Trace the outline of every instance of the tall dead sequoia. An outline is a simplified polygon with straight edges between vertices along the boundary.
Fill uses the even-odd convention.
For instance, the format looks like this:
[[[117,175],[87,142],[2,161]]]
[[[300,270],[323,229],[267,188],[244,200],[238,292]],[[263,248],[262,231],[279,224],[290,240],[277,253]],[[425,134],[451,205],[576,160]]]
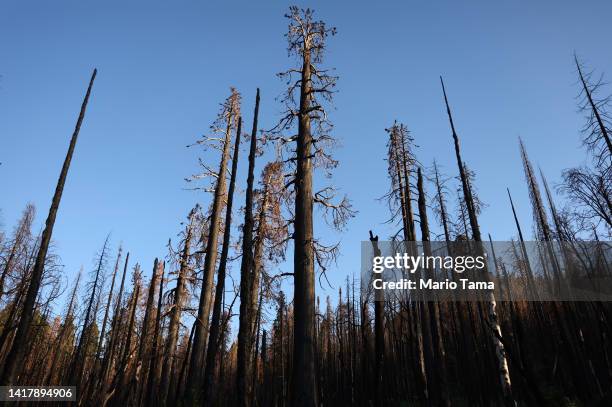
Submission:
[[[488,321],[486,321],[490,329],[491,333],[490,337],[494,347],[498,365],[498,370],[505,403],[509,406],[515,406],[512,394],[512,388],[506,352],[503,344],[501,340],[501,330],[496,311],[496,302],[492,291],[487,291],[486,298],[487,313]],[[482,240],[473,198],[465,168],[461,155],[458,136],[456,132],[442,77],[440,78],[443,94],[447,112],[452,132],[457,163],[460,175],[463,193],[468,213],[470,225],[472,231],[473,239],[477,244],[476,248],[479,252],[483,252]],[[485,279],[489,279],[488,271],[485,267],[482,274]]]
[[[27,338],[33,321],[35,305],[39,290],[49,246],[66,179],[82,123],[84,118],[92,87],[98,70],[94,69],[83,101],[77,121],[61,171],[49,211],[41,237],[41,241],[34,267],[32,271],[31,279],[25,299],[19,323],[16,334],[16,338]],[[21,369],[26,350],[27,341],[17,340],[13,342],[4,366],[0,375],[0,385],[14,384]]]

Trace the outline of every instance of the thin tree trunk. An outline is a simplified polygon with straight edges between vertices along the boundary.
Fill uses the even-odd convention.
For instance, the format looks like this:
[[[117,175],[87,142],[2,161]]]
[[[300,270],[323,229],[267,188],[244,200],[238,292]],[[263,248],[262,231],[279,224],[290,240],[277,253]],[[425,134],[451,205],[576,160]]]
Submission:
[[[213,281],[218,249],[218,237],[220,230],[221,213],[223,208],[223,200],[226,194],[226,174],[231,144],[231,132],[234,115],[238,113],[234,109],[233,103],[229,110],[226,127],[222,154],[215,191],[210,222],[210,230],[208,238],[203,274],[203,278],[198,311],[197,322],[186,388],[188,402],[193,402],[197,396],[198,388],[201,383],[201,374],[208,331]]]
[[[608,134],[607,129],[595,102],[593,100],[591,91],[588,87],[584,78],[581,67],[579,63],[576,54],[575,57],[575,62],[583,88],[588,100],[589,104],[596,119],[602,135],[606,143],[609,152],[612,157],[612,141]]]
[[[496,305],[495,299],[492,292],[488,292],[486,301],[488,322],[490,329],[492,330],[491,339],[494,346],[498,364],[498,370],[505,403],[510,406],[514,406],[515,403],[512,397],[512,389],[510,375],[504,346],[501,340],[501,330],[495,309]],[[445,102],[453,137],[456,157],[461,179],[463,193],[467,208],[473,238],[477,245],[477,253],[483,252],[481,235],[474,206],[473,198],[468,183],[467,177],[461,156],[458,137],[455,129],[442,78],[440,77]],[[488,281],[488,270],[484,269],[482,273],[483,277]]]
[[[375,300],[374,304],[375,310],[375,364],[375,407],[381,407],[384,403],[384,390],[383,392],[384,374],[385,343],[384,334],[384,293],[380,290],[376,290],[375,295]],[[373,249],[374,256],[381,256],[381,252],[378,246],[378,236],[374,236],[370,230],[370,239]]]
[[[120,323],[121,309],[121,303],[123,295],[124,286],[129,260],[129,252],[127,252],[122,275],[119,292],[117,297],[111,325],[111,335],[105,354],[102,366],[102,373],[101,394],[105,393],[107,379],[111,366],[113,362],[114,354],[118,338],[118,328]]]
[[[25,299],[21,317],[16,334],[18,338],[27,338],[34,315],[35,302],[38,295],[48,250],[59,206],[68,172],[85,112],[97,72],[94,68],[87,90],[70,144],[58,181],[49,212],[41,238],[41,243],[32,273],[31,280]],[[14,383],[21,369],[26,351],[26,341],[14,341],[0,375],[0,385],[9,385]]]
[[[162,263],[160,274],[160,282],[158,296],[157,310],[153,340],[153,344],[149,366],[149,373],[147,381],[145,400],[144,406],[152,406],[157,404],[157,400],[155,398],[155,386],[157,378],[158,364],[158,356],[157,358],[161,326],[162,305],[163,289],[163,281],[165,269],[165,263]]]
[[[448,393],[447,380],[445,361],[445,353],[441,329],[439,303],[433,298],[428,298],[426,304],[420,304],[424,307],[428,307],[429,315],[429,321],[424,321],[424,323],[430,325],[431,331],[431,340],[433,347],[434,358],[433,375],[434,379],[431,397],[436,405],[450,406],[450,401]],[[429,226],[426,207],[426,201],[423,183],[423,178],[420,166],[417,172],[418,205],[421,233],[421,239],[423,243],[425,256],[431,256],[432,252],[430,238]],[[427,269],[425,278],[435,279],[431,269]]]
[[[91,335],[93,332],[90,327],[95,321],[95,315],[91,315],[96,313],[92,312],[92,308],[98,288],[98,282],[106,254],[109,239],[111,235],[107,235],[101,253],[99,257],[94,281],[90,297],[85,314],[85,318],[82,330],[72,363],[70,370],[69,381],[75,385],[80,385],[87,357],[83,348],[86,344],[85,341],[89,342]]]
[[[193,224],[195,212],[192,210],[189,216],[189,224],[187,227],[185,239],[181,256],[180,264],[175,291],[173,309],[172,307],[168,329],[168,335],[165,343],[164,360],[162,369],[160,391],[160,400],[167,402],[169,395],[170,380],[172,375],[171,368],[176,355],[175,355],[183,303],[186,292],[185,281],[189,267],[190,248],[193,235]]]
[[[51,364],[49,369],[47,370],[46,375],[42,382],[47,385],[54,383],[54,379],[56,375],[56,371],[58,370],[58,365],[62,351],[62,346],[64,346],[64,337],[73,322],[73,312],[78,288],[81,276],[81,273],[79,272],[71,294],[66,316],[63,324],[58,334]]]
[[[213,393],[214,374],[219,346],[219,339],[221,335],[221,323],[222,303],[225,287],[226,269],[230,243],[233,199],[239,154],[239,150],[241,134],[242,119],[239,116],[234,147],[231,174],[227,200],[225,219],[225,227],[223,239],[221,256],[217,278],[217,282],[214,301],[206,358],[203,387],[203,401],[205,405],[211,405],[213,401],[214,391]]]
[[[251,345],[250,340],[250,317],[249,313],[250,295],[252,291],[250,287],[252,279],[251,275],[253,266],[253,206],[254,172],[257,143],[257,130],[260,96],[259,89],[257,89],[253,124],[251,135],[249,154],[244,224],[243,228],[240,291],[240,302],[239,325],[237,349],[237,404],[242,407],[247,407],[250,399],[249,394],[250,373],[249,366]]]

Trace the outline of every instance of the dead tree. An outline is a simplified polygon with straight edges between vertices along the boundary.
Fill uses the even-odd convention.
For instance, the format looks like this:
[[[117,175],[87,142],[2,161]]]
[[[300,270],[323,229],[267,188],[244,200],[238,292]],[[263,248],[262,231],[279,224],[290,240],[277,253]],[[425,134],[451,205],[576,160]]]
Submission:
[[[289,150],[290,157],[285,160],[291,171],[287,185],[292,185],[295,205],[293,216],[294,264],[294,338],[292,388],[291,395],[293,406],[318,406],[315,358],[315,263],[324,267],[320,251],[316,249],[317,243],[313,231],[313,204],[320,204],[334,227],[341,228],[352,214],[348,200],[344,198],[339,204],[331,203],[336,191],[329,186],[317,192],[313,191],[313,167],[320,166],[330,171],[338,164],[329,154],[335,140],[330,136],[331,127],[323,103],[331,100],[337,77],[331,75],[329,70],[319,67],[323,60],[326,38],[335,33],[335,28],[328,28],[324,22],[313,20],[313,10],[301,10],[293,5],[286,16],[289,20],[289,29],[287,35],[289,53],[298,58],[298,67],[283,72],[278,75],[287,82],[288,87],[283,99],[286,109],[281,120],[275,129],[280,133],[297,128],[297,134],[276,139]]]
[[[445,352],[441,330],[440,313],[439,303],[431,298],[429,298],[426,304],[420,304],[423,308],[427,307],[429,320],[424,322],[429,326],[431,337],[431,343],[433,347],[433,371],[432,376],[434,380],[432,395],[435,404],[439,405],[450,406],[450,401],[447,387],[448,385],[446,373],[445,358]],[[429,224],[427,214],[427,206],[423,182],[423,178],[420,166],[417,171],[418,206],[421,235],[425,256],[432,256],[432,251],[430,237]],[[434,278],[433,271],[429,269],[426,272],[426,278]]]
[[[24,210],[13,235],[10,251],[5,261],[3,269],[0,278],[0,300],[4,293],[5,282],[12,270],[14,265],[18,260],[21,254],[25,251],[27,252],[27,248],[26,246],[31,237],[31,226],[35,216],[35,208],[32,204],[28,204]]]
[[[121,322],[121,310],[125,281],[129,260],[129,252],[127,252],[124,265],[121,281],[114,308],[110,330],[110,337],[107,343],[105,350],[104,358],[102,362],[102,368],[100,388],[100,394],[104,396],[107,386],[107,379],[110,373],[112,365],[114,361],[116,347],[119,340],[119,326]]]
[[[94,68],[81,108],[68,150],[58,181],[44,229],[42,233],[40,246],[32,273],[31,280],[25,299],[16,335],[19,338],[27,338],[29,333],[33,318],[36,299],[38,295],[48,250],[56,218],[64,187],[70,165],[91,92],[97,72]],[[0,385],[7,385],[13,384],[22,367],[23,360],[26,352],[26,341],[14,341],[0,375]]]
[[[168,324],[168,332],[164,348],[163,364],[161,378],[160,393],[160,400],[167,401],[169,396],[169,391],[172,372],[172,367],[174,363],[180,325],[180,320],[185,300],[186,293],[187,275],[190,265],[190,253],[194,230],[195,215],[200,206],[197,206],[190,211],[183,244],[183,248],[180,259],[177,280],[170,311],[170,320]]]
[[[157,380],[157,374],[160,370],[158,357],[160,332],[161,327],[162,304],[164,275],[165,269],[165,263],[162,263],[160,273],[160,282],[159,287],[157,309],[154,333],[152,343],[151,357],[149,363],[147,382],[145,393],[144,404],[145,406],[149,406],[157,404],[155,398],[155,387]]]
[[[192,349],[186,387],[188,400],[194,400],[199,389],[206,342],[208,331],[213,281],[218,248],[218,238],[221,226],[221,218],[223,207],[223,201],[226,194],[226,176],[231,144],[231,133],[235,126],[235,120],[240,114],[240,94],[232,87],[231,94],[222,105],[221,111],[216,122],[213,126],[213,132],[221,135],[221,147],[222,153],[218,173],[201,162],[205,169],[205,173],[192,178],[198,179],[210,174],[216,179],[209,232],[204,263],[203,278],[198,309],[197,322]],[[211,140],[207,139],[199,141],[200,145]]]
[[[497,359],[499,377],[506,405],[514,405],[515,403],[512,398],[512,389],[508,363],[504,346],[501,340],[501,330],[496,311],[496,302],[492,291],[487,291],[486,300],[488,324],[491,331],[491,340],[494,346]],[[445,103],[454,142],[455,153],[460,176],[464,200],[465,200],[473,239],[476,243],[478,252],[483,253],[482,240],[476,212],[475,204],[461,155],[458,136],[456,132],[442,77],[440,77]],[[484,269],[482,275],[488,282],[488,270]]]
[[[384,316],[384,294],[382,290],[377,290],[374,304],[375,310],[375,329],[374,327],[375,340],[375,407],[381,407],[384,403],[384,392],[383,388],[384,380],[385,337]],[[380,256],[381,252],[378,245],[378,236],[374,236],[371,230],[369,233],[369,238],[373,248],[373,252],[374,256]]]
[[[240,271],[240,299],[239,328],[237,342],[237,401],[239,406],[248,406],[250,400],[248,387],[251,382],[250,378],[251,374],[249,367],[251,343],[249,335],[250,323],[248,309],[250,302],[253,256],[253,215],[254,171],[257,146],[257,127],[259,110],[260,94],[259,89],[257,89],[254,115],[250,141],[245,209],[242,239],[242,255]]]
[[[90,339],[90,324],[95,323],[96,313],[93,309],[94,302],[99,296],[100,287],[99,282],[103,273],[103,269],[106,265],[107,252],[110,235],[107,235],[98,259],[93,282],[90,287],[90,295],[85,313],[82,331],[74,355],[70,370],[69,377],[70,382],[76,385],[80,385],[82,379],[83,371],[85,367],[87,355],[84,349],[86,346],[86,341]]]
[[[59,376],[57,372],[62,355],[62,348],[65,347],[65,339],[70,329],[74,329],[74,311],[77,293],[81,276],[81,272],[79,272],[73,287],[65,316],[64,321],[57,336],[52,359],[50,366],[46,373],[46,375],[42,382],[47,385],[54,383],[55,377]]]
[[[206,358],[203,387],[203,401],[206,406],[213,402],[214,390],[213,392],[214,379],[214,375],[222,331],[221,321],[222,303],[225,287],[226,270],[230,244],[231,232],[232,210],[237,171],[241,133],[242,121],[241,117],[238,117],[232,162],[232,166],[226,207],[225,224],[221,255],[217,277],[217,281],[208,344],[208,348],[206,354]]]
[[[578,96],[580,99],[580,111],[585,112],[587,116],[587,121],[583,129],[583,142],[589,150],[594,153],[597,167],[608,166],[608,171],[612,170],[612,142],[610,134],[610,117],[607,109],[610,104],[610,96],[599,98],[596,95],[604,84],[602,78],[594,83],[591,82],[592,73],[583,74],[583,65],[578,61],[577,55],[573,55],[576,67],[582,87]]]

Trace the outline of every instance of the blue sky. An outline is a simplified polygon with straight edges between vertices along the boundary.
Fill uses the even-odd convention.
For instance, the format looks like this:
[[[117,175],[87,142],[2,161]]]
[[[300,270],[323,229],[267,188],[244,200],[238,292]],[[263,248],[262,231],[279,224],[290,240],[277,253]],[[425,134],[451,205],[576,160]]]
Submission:
[[[197,151],[185,147],[208,129],[231,85],[242,91],[244,118],[249,130],[256,86],[262,88],[260,127],[271,128],[282,110],[276,99],[284,85],[274,75],[294,63],[286,53],[286,2],[256,2],[64,2],[6,1],[0,7],[0,182],[4,191],[0,196],[1,221],[4,229],[10,231],[28,201],[38,206],[37,229],[44,219],[91,70],[96,66],[99,72],[68,179],[53,237],[69,278],[83,265],[90,270],[94,255],[110,231],[115,246],[121,241],[149,275],[154,256],[165,256],[167,239],[176,236],[189,209],[198,201],[207,207],[208,195],[185,190],[184,178],[197,171]],[[588,65],[602,72],[612,67],[612,55],[609,51],[611,2],[527,1],[503,2],[361,2],[312,2],[296,4],[314,8],[317,15],[338,28],[338,34],[330,40],[326,66],[335,67],[340,78],[332,119],[341,146],[335,154],[341,164],[332,180],[350,197],[359,213],[344,234],[332,234],[319,224],[316,232],[328,240],[342,239],[342,256],[330,272],[334,290],[318,290],[321,295],[335,292],[348,273],[358,273],[360,242],[371,228],[383,237],[391,234],[386,206],[377,200],[387,190],[384,129],[397,119],[406,123],[419,145],[418,158],[427,165],[436,157],[445,172],[455,175],[456,167],[438,77],[444,76],[466,162],[476,171],[480,196],[489,205],[481,219],[482,227],[500,241],[515,234],[504,188],[512,189],[519,214],[527,228],[531,218],[516,137],[522,136],[532,158],[556,184],[562,169],[585,161],[577,136],[584,119],[576,112],[576,76],[572,58],[574,50]],[[236,201],[242,206],[245,197],[241,192]],[[242,155],[241,176],[246,161]]]

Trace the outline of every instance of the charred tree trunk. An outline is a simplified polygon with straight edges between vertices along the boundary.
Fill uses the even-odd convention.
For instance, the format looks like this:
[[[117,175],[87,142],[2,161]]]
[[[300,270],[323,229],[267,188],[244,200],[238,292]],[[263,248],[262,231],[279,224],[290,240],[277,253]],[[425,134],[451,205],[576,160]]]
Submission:
[[[429,321],[425,321],[425,324],[429,325],[433,350],[433,379],[431,394],[433,401],[436,405],[450,406],[450,401],[448,393],[445,360],[445,352],[441,330],[440,313],[439,303],[432,298],[428,298],[426,304],[422,304],[423,307],[427,307],[429,312]],[[423,178],[420,166],[417,172],[418,205],[421,233],[421,238],[424,248],[424,252],[425,256],[432,256],[432,251],[430,241],[430,236],[425,194],[423,184]],[[432,270],[427,269],[425,278],[435,279]]]
[[[98,287],[98,283],[107,248],[109,237],[108,235],[103,246],[102,251],[99,257],[92,289],[85,314],[85,318],[82,330],[72,363],[69,376],[69,380],[76,385],[80,384],[82,377],[87,355],[82,353],[85,345],[85,341],[89,341],[91,333],[90,326],[95,320],[95,312],[92,313],[92,309]]]
[[[506,354],[501,338],[501,331],[495,307],[497,307],[493,293],[489,292],[486,299],[488,324],[492,332],[490,336],[495,349],[497,359],[499,376],[506,405],[511,406],[515,405],[512,395],[512,389],[510,376]],[[483,253],[481,234],[474,205],[474,202],[461,156],[458,137],[454,125],[442,77],[440,77],[445,102],[453,137],[457,163],[459,170],[462,188],[474,241],[477,243],[477,252]],[[484,278],[488,280],[488,270],[484,269],[482,274]]]
[[[297,153],[295,185],[294,258],[294,344],[292,386],[292,393],[293,405],[297,407],[311,407],[318,406],[315,373],[315,356],[314,349],[315,341],[314,332],[315,318],[314,314],[315,302],[315,283],[313,233],[312,142],[310,110],[311,106],[310,102],[312,67],[310,49],[306,48],[303,52],[303,61],[301,78],[299,121],[296,153]]]
[[[578,60],[575,55],[575,62],[579,75],[579,77],[589,104],[592,110],[592,112],[596,120],[602,136],[606,143],[607,148],[609,152],[610,156],[612,156],[612,141],[609,135],[605,124],[597,105],[593,99],[591,90],[588,86],[582,72],[582,69]]]
[[[51,364],[49,369],[47,370],[46,375],[42,382],[47,385],[54,383],[54,378],[55,378],[62,352],[62,345],[63,347],[66,333],[73,323],[73,312],[78,288],[81,276],[79,272],[70,297],[70,299],[64,322],[58,334]]]
[[[189,402],[195,400],[201,380],[202,365],[209,325],[209,319],[214,273],[216,264],[221,217],[223,206],[223,201],[226,194],[226,174],[231,144],[231,134],[234,116],[238,114],[237,107],[237,101],[231,99],[236,95],[235,90],[229,100],[229,110],[227,115],[222,157],[220,162],[210,221],[210,225],[203,273],[203,278],[198,309],[197,323],[194,338],[186,388]]]
[[[21,317],[16,334],[18,338],[28,338],[33,318],[36,299],[38,295],[48,250],[59,206],[68,172],[73,155],[81,125],[83,121],[94,81],[97,73],[94,68],[89,84],[71,140],[70,144],[58,181],[49,212],[41,238],[41,242],[32,273],[31,280],[25,299]],[[7,385],[13,384],[21,369],[26,350],[26,341],[14,341],[0,375],[0,385]]]
[[[248,168],[245,211],[243,231],[240,288],[240,305],[239,326],[237,350],[237,399],[238,405],[244,407],[248,406],[250,389],[248,387],[250,383],[250,354],[251,344],[249,332],[251,324],[249,317],[249,308],[251,291],[250,287],[252,279],[251,275],[253,266],[253,207],[254,171],[257,146],[257,129],[260,95],[257,88],[255,108],[248,161]]]
[[[173,307],[170,314],[170,321],[168,327],[168,335],[165,343],[164,360],[162,370],[160,390],[160,400],[167,402],[169,395],[170,381],[172,374],[171,370],[175,356],[181,317],[183,303],[186,292],[186,279],[189,266],[190,248],[193,235],[194,219],[195,212],[193,209],[189,216],[189,221],[183,246],[175,291]]]
[[[374,331],[375,337],[375,407],[381,407],[384,403],[384,393],[383,389],[384,377],[385,340],[384,325],[384,293],[380,290],[376,290],[374,306],[375,308],[375,327]],[[378,246],[378,236],[374,236],[370,230],[370,239],[373,249],[374,256],[380,256],[381,252]]]
[[[226,269],[230,243],[233,199],[236,177],[239,154],[239,150],[241,133],[242,120],[239,116],[234,145],[231,174],[227,200],[225,220],[225,228],[221,255],[219,267],[211,322],[210,333],[206,355],[203,389],[203,401],[205,405],[211,405],[213,401],[213,395],[214,375],[221,333],[221,323],[222,301],[225,287]]]
[[[151,356],[149,364],[149,374],[147,378],[147,383],[145,392],[144,405],[149,406],[157,405],[155,397],[155,387],[157,378],[158,366],[158,354],[161,325],[162,308],[163,286],[165,267],[165,263],[162,263],[160,274],[160,279],[155,327],[152,343],[153,343],[151,352]]]
[[[102,374],[101,393],[104,394],[106,387],[106,381],[112,365],[115,353],[115,349],[119,338],[118,330],[120,322],[121,311],[121,305],[123,294],[125,281],[129,260],[129,251],[126,255],[119,292],[116,301],[111,324],[111,336],[109,339],[108,344],[105,350],[105,354],[102,366]]]

